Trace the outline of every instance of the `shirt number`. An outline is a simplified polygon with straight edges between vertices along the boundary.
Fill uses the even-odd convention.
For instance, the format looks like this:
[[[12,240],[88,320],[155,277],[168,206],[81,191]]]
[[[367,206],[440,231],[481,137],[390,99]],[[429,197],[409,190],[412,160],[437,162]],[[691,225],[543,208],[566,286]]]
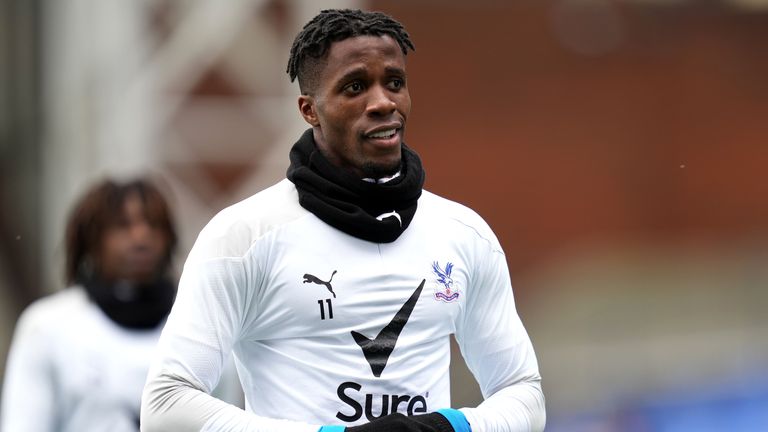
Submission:
[[[321,320],[325,320],[326,318],[326,309],[325,304],[327,304],[327,311],[328,319],[333,319],[333,317],[332,300],[329,298],[324,301],[322,299],[317,301],[319,305],[320,310],[320,314]]]

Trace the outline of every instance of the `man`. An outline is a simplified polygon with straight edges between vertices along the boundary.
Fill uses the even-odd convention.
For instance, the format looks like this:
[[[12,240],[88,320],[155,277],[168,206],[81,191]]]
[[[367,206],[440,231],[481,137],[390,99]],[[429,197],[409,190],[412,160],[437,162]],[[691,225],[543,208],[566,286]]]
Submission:
[[[45,432],[64,431],[125,432],[138,430],[141,394],[151,359],[165,319],[172,306],[176,290],[170,267],[176,236],[168,206],[158,190],[150,182],[138,180],[122,184],[106,181],[94,186],[76,205],[67,224],[66,239],[66,280],[70,287],[35,302],[24,311],[18,323],[11,347],[2,398],[2,420],[0,430]]]
[[[402,142],[411,104],[405,70],[405,54],[414,47],[401,24],[384,14],[347,10],[326,10],[310,21],[294,41],[287,71],[300,82],[299,112],[311,127],[291,149],[287,179],[221,212],[203,229],[185,265],[178,298],[161,339],[161,355],[153,366],[142,400],[143,431],[344,431],[540,431],[544,425],[544,403],[537,364],[531,344],[515,310],[505,257],[495,236],[481,218],[469,209],[422,190],[424,173],[418,156]],[[449,378],[449,334],[454,334],[486,400],[476,408],[450,409]],[[239,410],[208,397],[229,354],[233,353],[246,396],[246,411]]]

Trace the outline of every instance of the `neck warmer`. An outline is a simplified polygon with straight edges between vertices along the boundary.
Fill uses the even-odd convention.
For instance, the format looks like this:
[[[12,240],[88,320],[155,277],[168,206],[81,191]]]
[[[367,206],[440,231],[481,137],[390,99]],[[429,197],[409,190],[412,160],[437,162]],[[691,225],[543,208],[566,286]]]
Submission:
[[[152,282],[141,284],[125,280],[120,280],[113,282],[108,282],[96,277],[92,277],[81,282],[89,296],[109,318],[122,327],[139,330],[147,330],[155,328],[163,321],[170,311],[174,301],[176,292],[176,284],[168,277],[161,277]]]
[[[364,181],[348,171],[335,166],[322,155],[315,145],[312,129],[308,129],[290,150],[290,165],[287,172],[287,178],[294,183],[298,191],[300,205],[331,226],[357,238],[378,243],[389,243],[395,241],[408,227],[416,212],[418,199],[422,192],[425,176],[419,156],[403,143],[402,148],[401,175],[386,183],[373,183]]]

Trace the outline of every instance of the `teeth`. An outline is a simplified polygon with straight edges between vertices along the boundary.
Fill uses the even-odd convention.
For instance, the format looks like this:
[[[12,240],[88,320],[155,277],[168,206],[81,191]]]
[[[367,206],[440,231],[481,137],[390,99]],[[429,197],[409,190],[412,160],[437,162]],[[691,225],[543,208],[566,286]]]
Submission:
[[[397,131],[397,129],[391,129],[387,130],[382,131],[369,134],[369,137],[376,138],[388,138],[394,135]]]

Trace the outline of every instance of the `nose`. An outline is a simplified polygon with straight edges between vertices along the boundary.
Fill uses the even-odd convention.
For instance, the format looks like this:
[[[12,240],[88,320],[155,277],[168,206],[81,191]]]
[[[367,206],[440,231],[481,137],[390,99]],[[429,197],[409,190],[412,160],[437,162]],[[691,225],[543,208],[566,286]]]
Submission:
[[[396,102],[394,101],[390,92],[382,86],[375,86],[370,89],[369,96],[366,112],[369,116],[383,116],[388,115],[395,111],[397,106]]]
[[[133,240],[137,242],[143,242],[147,240],[151,237],[152,228],[149,222],[145,219],[141,219],[132,222],[130,226],[130,234]]]

